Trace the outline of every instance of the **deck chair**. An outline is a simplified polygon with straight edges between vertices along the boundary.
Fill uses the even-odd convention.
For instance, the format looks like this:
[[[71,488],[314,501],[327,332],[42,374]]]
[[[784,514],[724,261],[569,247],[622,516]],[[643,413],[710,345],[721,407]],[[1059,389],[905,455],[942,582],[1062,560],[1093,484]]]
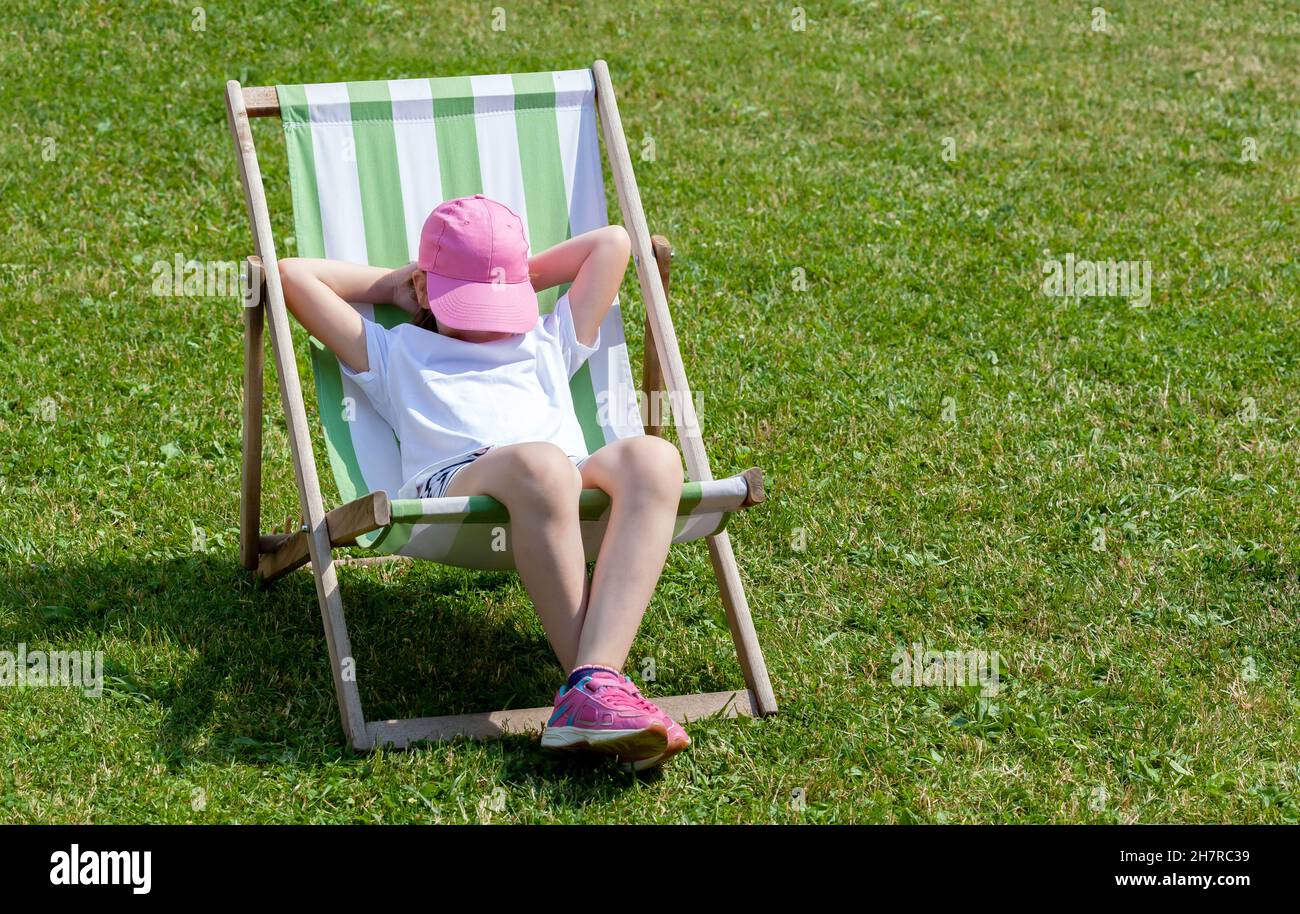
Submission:
[[[236,80],[226,84],[228,116],[253,233],[254,254],[246,260],[243,437],[240,534],[242,564],[266,583],[311,562],[343,726],[352,747],[362,750],[456,737],[487,738],[541,728],[549,707],[405,720],[368,721],[363,713],[337,577],[335,549],[355,545],[371,551],[374,561],[403,556],[474,568],[513,569],[508,511],[492,498],[396,499],[402,481],[398,440],[325,347],[309,340],[319,417],[341,506],[326,513],[278,270],[268,209],[249,118],[279,116],[285,136],[298,254],[395,267],[415,259],[421,223],[442,200],[483,192],[521,214],[533,252],[607,223],[598,123],[603,136],[647,311],[641,398],[659,402],[664,382],[688,470],[673,541],[706,539],[745,680],[745,689],[655,699],[678,719],[775,713],[776,704],[725,526],[730,514],[764,500],[762,472],[755,468],[724,479],[712,478],[667,304],[671,248],[665,239],[649,235],[606,64],[597,60],[591,69],[542,73],[243,88]],[[616,302],[600,329],[600,348],[572,380],[575,407],[590,451],[626,436],[662,433],[657,409],[644,424]],[[301,505],[298,530],[265,536],[260,530],[263,329],[268,324]],[[581,527],[588,560],[597,555],[610,502],[603,492],[588,489],[580,494]],[[409,317],[390,306],[356,305],[365,316],[390,326]],[[553,309],[559,289],[541,294],[542,311]]]

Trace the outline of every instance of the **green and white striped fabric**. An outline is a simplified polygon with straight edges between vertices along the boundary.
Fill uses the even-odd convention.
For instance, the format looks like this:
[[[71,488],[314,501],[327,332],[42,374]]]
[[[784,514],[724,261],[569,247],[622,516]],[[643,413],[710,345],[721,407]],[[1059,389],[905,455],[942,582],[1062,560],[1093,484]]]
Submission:
[[[532,251],[541,251],[569,237],[608,224],[592,75],[589,69],[564,72],[277,86],[288,156],[298,254],[395,268],[416,259],[420,229],[428,213],[443,200],[479,193],[501,201],[521,215]],[[393,496],[402,483],[398,440],[358,387],[343,376],[333,355],[313,338],[311,352],[319,408],[331,467],[343,502],[380,489]],[[393,525],[362,538],[361,544],[381,553],[396,553],[470,567],[509,568],[514,566],[505,508],[490,498],[394,500]],[[617,301],[601,327],[601,347],[571,381],[573,400],[589,450],[643,432]],[[718,532],[745,495],[743,478],[685,485],[676,542]],[[583,533],[590,559],[599,548],[608,502],[600,492],[586,492],[582,500]],[[359,313],[390,327],[409,318],[395,307],[357,304]],[[563,290],[553,289],[539,295],[543,312],[551,310]]]

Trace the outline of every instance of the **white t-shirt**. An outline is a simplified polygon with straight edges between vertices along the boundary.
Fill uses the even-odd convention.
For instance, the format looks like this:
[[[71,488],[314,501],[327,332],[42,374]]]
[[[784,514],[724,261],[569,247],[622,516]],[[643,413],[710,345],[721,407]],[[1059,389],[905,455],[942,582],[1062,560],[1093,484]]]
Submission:
[[[589,455],[574,408],[568,381],[599,346],[585,346],[577,340],[567,294],[529,332],[483,343],[465,342],[406,323],[389,329],[371,320],[364,320],[369,370],[356,373],[340,361],[341,371],[360,386],[378,413],[391,425],[399,441],[404,486],[400,498],[415,478],[483,447],[535,441],[551,442],[575,459]]]

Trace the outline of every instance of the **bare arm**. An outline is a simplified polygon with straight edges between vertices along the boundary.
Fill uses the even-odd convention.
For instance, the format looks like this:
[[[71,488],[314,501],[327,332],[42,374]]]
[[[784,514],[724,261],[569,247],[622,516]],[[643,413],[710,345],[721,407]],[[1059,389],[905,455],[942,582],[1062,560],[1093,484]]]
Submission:
[[[363,320],[348,301],[394,304],[412,314],[417,306],[408,281],[413,264],[394,270],[323,259],[287,258],[278,262],[287,307],[302,325],[354,371],[363,372],[369,370],[368,358]]]
[[[567,282],[572,282],[568,295],[578,341],[586,345],[594,344],[601,323],[613,302],[623,279],[630,255],[630,240],[623,226],[611,225],[576,236],[530,258],[529,271],[534,289],[541,290]]]

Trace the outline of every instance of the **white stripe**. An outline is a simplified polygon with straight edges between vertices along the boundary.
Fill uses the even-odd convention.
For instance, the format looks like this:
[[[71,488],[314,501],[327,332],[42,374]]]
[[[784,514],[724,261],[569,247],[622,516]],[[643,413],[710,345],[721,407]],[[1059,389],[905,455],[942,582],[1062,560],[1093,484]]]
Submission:
[[[701,538],[712,534],[723,519],[723,511],[703,514],[694,514],[686,518],[684,522],[679,517],[678,522],[680,529],[675,533],[672,542],[678,544]]]
[[[603,409],[597,409],[606,442],[643,435],[644,431],[636,397],[638,388],[633,380],[627,348],[619,331],[619,342],[605,346],[589,360],[593,388],[596,392],[598,408],[604,403]],[[617,325],[617,330],[621,331],[621,316],[612,309],[601,329],[602,335],[614,335],[615,328],[610,326],[612,318]]]
[[[393,497],[403,483],[400,450],[391,426],[373,407],[364,391],[350,377],[342,376],[344,396],[353,398],[355,409],[354,419],[348,425],[359,468],[369,491],[383,490]]]
[[[388,86],[393,109],[395,141],[404,208],[409,259],[413,261],[418,258],[419,236],[428,214],[443,200],[438,154],[437,133],[434,120],[431,86],[427,79],[389,80]]]
[[[589,70],[552,73],[557,101],[556,117],[561,159],[568,202],[571,231],[576,235],[608,224],[594,102],[594,84]],[[621,312],[617,297],[600,328],[601,348],[588,361],[605,443],[643,434],[636,402],[636,391],[624,338]],[[558,107],[562,98],[565,107]]]
[[[475,101],[475,122],[483,195],[506,205],[518,214],[527,233],[528,216],[514,111],[514,90],[511,75],[475,76],[470,79]],[[538,252],[531,250],[530,238],[530,255]]]
[[[308,104],[326,258],[364,264],[368,262],[354,138],[347,87],[343,82],[303,86]]]
[[[354,405],[352,421],[347,424],[359,468],[369,491],[383,490],[393,498],[403,482],[400,452],[392,427],[373,407],[363,389],[352,379],[341,372],[343,395],[351,398]],[[374,320],[374,310],[372,305],[365,303],[353,303],[353,307],[368,320]]]
[[[350,102],[346,83],[333,83],[304,86],[308,104],[326,258],[368,264],[354,132],[351,121]],[[347,426],[366,489],[395,493],[402,483],[400,454],[390,426],[374,409],[364,391],[351,379],[344,375],[341,380],[344,402],[339,408],[351,407],[352,419]],[[365,319],[374,320],[373,305],[352,304]]]
[[[577,69],[579,70],[557,71],[552,73],[555,90],[555,104],[557,108],[589,105],[593,103],[595,87],[592,71],[588,69]]]
[[[575,235],[607,224],[607,215],[603,207],[604,191],[600,167],[598,140],[595,146],[595,170],[600,193],[593,195],[587,187],[581,187],[575,199],[575,175],[580,163],[585,166],[584,176],[592,174],[590,150],[583,134],[584,128],[594,130],[596,126],[594,114],[594,87],[589,70],[559,72],[552,75],[557,102],[556,118],[564,180],[569,207],[571,232]],[[558,107],[561,96],[569,101],[569,105]],[[581,107],[571,107],[580,102]],[[599,201],[593,200],[593,196],[599,197]]]

